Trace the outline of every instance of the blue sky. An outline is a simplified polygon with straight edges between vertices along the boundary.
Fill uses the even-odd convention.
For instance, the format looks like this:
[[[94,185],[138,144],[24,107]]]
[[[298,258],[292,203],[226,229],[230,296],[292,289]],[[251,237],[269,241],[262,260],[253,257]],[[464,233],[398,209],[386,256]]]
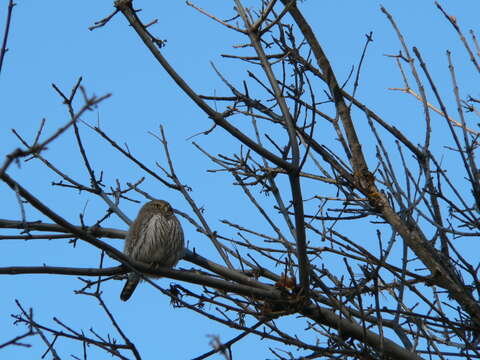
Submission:
[[[222,130],[217,130],[210,136],[191,136],[210,127],[212,123],[175,85],[155,61],[122,16],[118,15],[105,27],[92,31],[87,28],[113,11],[112,2],[58,1],[38,1],[16,0],[7,54],[0,77],[0,153],[1,159],[20,145],[9,129],[14,128],[31,142],[42,119],[46,119],[44,138],[68,120],[68,114],[61,100],[52,88],[51,82],[68,94],[79,77],[89,94],[113,96],[82,118],[88,123],[97,124],[120,144],[127,142],[132,152],[153,168],[156,162],[166,164],[161,143],[146,132],[158,133],[160,123],[164,126],[179,178],[193,189],[192,197],[205,207],[206,215],[214,229],[226,230],[219,220],[224,218],[254,227],[263,226],[248,202],[232,184],[229,175],[206,173],[207,169],[217,168],[191,145],[194,140],[213,154],[238,151],[239,145]],[[308,0],[299,5],[312,25],[341,82],[345,80],[352,66],[357,66],[367,33],[373,32],[374,42],[369,46],[357,96],[390,122],[415,136],[423,109],[412,97],[386,89],[403,85],[393,60],[383,55],[398,53],[399,44],[391,27],[376,1],[330,1]],[[150,29],[160,38],[168,40],[163,53],[195,91],[204,94],[230,95],[209,65],[211,60],[237,86],[246,77],[243,65],[219,56],[223,53],[236,53],[231,45],[244,43],[245,39],[198,13],[182,1],[155,2],[135,1],[136,8],[142,8],[141,17],[146,22],[158,17],[158,23]],[[206,320],[188,310],[171,308],[168,298],[157,294],[152,287],[143,284],[128,303],[121,303],[118,297],[123,282],[109,282],[104,288],[104,298],[145,359],[159,358],[188,359],[210,350],[208,335],[217,335],[225,342],[238,333]],[[36,318],[53,326],[52,317],[57,317],[77,330],[93,328],[99,333],[116,335],[93,299],[72,293],[82,285],[75,277],[37,275],[0,276],[0,286],[7,295],[0,296],[0,344],[23,330],[13,326],[10,314],[18,312],[13,299],[19,299],[25,307],[33,307]],[[392,13],[410,46],[417,46],[438,81],[437,85],[451,104],[452,98],[445,50],[450,49],[459,68],[460,83],[465,84],[464,94],[479,96],[465,53],[452,29],[432,1],[401,2],[389,0],[381,3]],[[78,214],[85,210],[85,222],[91,225],[105,210],[105,204],[91,195],[51,186],[51,182],[60,180],[37,160],[10,167],[9,174],[39,198],[73,223],[79,223]],[[98,265],[98,253],[80,241],[75,249],[64,240],[1,241],[0,266],[41,265],[92,267]],[[136,181],[144,174],[114,151],[97,135],[83,125],[81,129],[88,153],[96,169],[104,171],[104,183],[114,186],[117,178],[123,183]],[[49,147],[43,155],[65,172],[88,185],[88,176],[74,143],[73,131],[69,131]],[[464,30],[478,30],[479,3],[472,1],[441,2],[445,9],[455,17]],[[234,346],[234,358],[240,359],[253,354],[257,358],[272,357],[266,346],[254,337],[248,337],[241,343]],[[189,212],[188,204],[178,195],[149,178],[142,185],[153,195],[171,201],[178,210]],[[15,196],[4,184],[0,184],[0,218],[19,219],[20,213]],[[209,242],[184,221],[184,227],[189,247],[218,262]],[[233,1],[198,1],[194,3],[223,19],[233,16]],[[44,348],[37,340],[31,340],[34,349],[7,348],[0,357],[11,359],[39,358]],[[81,345],[63,340],[56,348],[66,358],[71,354],[81,355]],[[139,205],[124,203],[122,209],[131,219],[136,215]],[[114,217],[105,226],[127,229],[126,224]],[[3,30],[7,0],[0,2],[0,25]],[[43,219],[34,209],[27,207],[27,220]],[[451,140],[440,137],[435,139],[438,149]],[[172,280],[160,279],[160,286],[168,287]],[[112,244],[122,249],[122,240],[112,240]],[[180,262],[179,267],[189,269],[192,264]],[[446,152],[445,161],[454,161]],[[246,5],[259,3],[251,0]]]

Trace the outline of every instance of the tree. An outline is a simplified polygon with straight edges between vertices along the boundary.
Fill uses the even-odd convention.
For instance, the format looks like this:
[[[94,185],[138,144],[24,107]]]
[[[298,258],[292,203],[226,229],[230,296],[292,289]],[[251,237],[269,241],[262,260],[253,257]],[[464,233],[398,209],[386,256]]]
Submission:
[[[153,136],[160,142],[163,158],[153,168],[129,145],[123,145],[98,122],[82,120],[110,96],[92,96],[79,79],[68,92],[54,85],[70,116],[68,121],[46,136],[43,121],[32,142],[16,131],[22,146],[7,155],[0,170],[0,178],[15,196],[23,217],[0,221],[1,227],[20,230],[16,234],[6,233],[3,238],[28,240],[27,245],[39,239],[68,239],[72,248],[88,245],[97,266],[71,266],[82,259],[62,258],[63,265],[9,266],[0,268],[0,275],[50,274],[52,284],[57,274],[80,278],[76,294],[95,298],[111,326],[112,338],[93,329],[87,334],[56,318],[53,325],[36,319],[35,313],[19,301],[14,323],[25,325],[25,332],[5,340],[1,348],[17,347],[35,337],[46,343],[42,351],[57,359],[63,342],[72,339],[84,344],[84,358],[90,354],[87,345],[120,358],[142,358],[142,351],[130,337],[128,324],[118,320],[121,312],[104,299],[131,270],[139,273],[159,297],[169,296],[173,307],[185,309],[238,332],[228,341],[216,336],[211,339],[212,350],[196,358],[206,358],[219,352],[226,359],[234,358],[234,346],[246,337],[263,339],[275,358],[415,359],[419,358],[479,357],[478,337],[480,325],[478,262],[473,242],[479,234],[480,181],[475,159],[479,133],[472,124],[479,99],[458,86],[457,69],[450,52],[446,52],[454,101],[445,98],[420,50],[407,44],[391,13],[380,7],[398,38],[400,51],[389,55],[404,79],[403,87],[395,89],[414,96],[424,111],[409,132],[383,116],[357,96],[373,33],[366,34],[364,50],[349,78],[341,83],[316,34],[295,0],[266,1],[254,8],[246,8],[240,0],[235,0],[234,16],[225,20],[187,1],[194,9],[243,39],[235,54],[222,55],[236,62],[238,68],[225,73],[212,63],[213,70],[224,85],[218,94],[200,94],[189,83],[162,54],[168,43],[156,37],[148,15],[138,12],[131,0],[116,0],[114,12],[90,28],[107,32],[113,20],[123,16],[157,63],[213,125],[197,136],[228,135],[233,141],[217,156],[196,141],[192,144],[216,166],[211,172],[229,174],[233,179],[232,197],[222,200],[225,209],[234,208],[240,189],[260,220],[244,223],[222,220],[228,230],[218,231],[204,210],[212,199],[195,199],[195,174],[180,175],[168,132],[162,127]],[[125,231],[107,226],[113,217],[131,223],[124,209],[128,203],[164,197],[174,192],[183,196],[183,206],[174,204],[176,214],[195,231],[188,234],[208,239],[216,254],[206,256],[202,246],[189,247],[184,258],[191,268],[153,270],[126,257],[110,239],[123,239]],[[106,210],[90,221],[81,213],[79,223],[35,195],[35,188],[22,185],[22,173],[14,168],[26,160],[37,160],[53,172],[55,191],[72,191],[96,200]],[[128,168],[140,167],[144,178],[105,180],[88,146],[92,133],[114,150],[114,156],[128,160]],[[80,181],[47,159],[46,149],[59,141],[71,132],[88,181]],[[470,61],[467,65],[478,73],[480,49],[473,30],[467,39],[455,18],[436,2],[437,9],[458,34]],[[149,273],[176,280],[166,288],[148,278]],[[35,209],[42,223],[26,217],[25,210]],[[445,149],[456,161],[442,161]],[[239,80],[236,75],[246,70],[249,78]],[[170,324],[161,323],[166,332]]]

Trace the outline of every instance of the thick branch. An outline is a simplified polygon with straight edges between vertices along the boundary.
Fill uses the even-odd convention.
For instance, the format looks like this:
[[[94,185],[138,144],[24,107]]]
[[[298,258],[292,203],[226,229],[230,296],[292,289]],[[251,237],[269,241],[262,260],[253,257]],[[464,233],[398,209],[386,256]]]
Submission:
[[[260,59],[262,67],[269,81],[279,107],[282,113],[283,121],[287,130],[292,153],[291,167],[289,172],[289,179],[291,187],[292,199],[295,212],[295,235],[297,246],[297,257],[299,262],[300,284],[306,293],[309,289],[309,264],[306,249],[306,237],[304,221],[304,217],[303,200],[299,176],[300,170],[300,155],[296,132],[295,125],[277,80],[260,42],[260,36],[258,26],[252,25],[249,20],[245,10],[239,0],[235,0],[238,11],[244,22],[248,35],[255,50]]]
[[[384,337],[382,337],[346,319],[337,317],[328,310],[312,305],[308,305],[303,308],[301,312],[303,315],[313,320],[327,325],[338,330],[343,335],[357,339],[368,344],[374,348],[388,356],[388,358],[402,360],[418,360],[423,359],[414,353],[403,348],[392,341]]]
[[[450,294],[472,317],[477,326],[480,327],[480,307],[455,272],[448,266],[448,262],[441,259],[437,251],[425,238],[422,232],[413,221],[407,222],[403,221],[397,213],[391,208],[385,195],[379,191],[374,182],[374,178],[368,170],[348,109],[344,102],[342,93],[328,60],[309,25],[297,7],[292,5],[289,12],[306,38],[316,58],[317,62],[325,75],[326,81],[334,98],[335,104],[343,124],[352,154],[352,163],[358,183],[358,188],[369,198],[371,203],[383,216],[386,221],[397,231],[407,244],[429,269],[433,276],[433,282],[448,290]],[[282,0],[285,6],[288,0]]]

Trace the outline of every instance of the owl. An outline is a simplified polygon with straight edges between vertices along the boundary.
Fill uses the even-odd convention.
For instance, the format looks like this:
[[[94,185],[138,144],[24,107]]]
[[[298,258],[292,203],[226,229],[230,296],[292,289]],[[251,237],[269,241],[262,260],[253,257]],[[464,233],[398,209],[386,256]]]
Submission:
[[[161,200],[154,200],[146,203],[140,210],[136,218],[130,227],[125,242],[124,253],[135,261],[142,262],[153,268],[158,266],[165,267],[174,267],[184,254],[184,237],[182,228],[180,223],[174,214],[172,208],[168,202]],[[140,280],[140,276],[136,273],[129,273],[127,281],[121,293],[120,298],[123,301],[128,301]]]

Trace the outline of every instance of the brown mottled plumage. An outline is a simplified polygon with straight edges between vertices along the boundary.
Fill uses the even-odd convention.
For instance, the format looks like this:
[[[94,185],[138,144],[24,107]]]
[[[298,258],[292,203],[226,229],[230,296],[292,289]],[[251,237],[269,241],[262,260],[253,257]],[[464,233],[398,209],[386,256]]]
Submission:
[[[161,200],[153,200],[143,205],[134,221],[130,227],[125,242],[124,253],[134,260],[145,263],[151,266],[174,267],[184,254],[184,237],[181,225],[168,202]],[[129,299],[141,279],[137,273],[130,273],[127,281],[120,295],[121,300],[125,301]]]

